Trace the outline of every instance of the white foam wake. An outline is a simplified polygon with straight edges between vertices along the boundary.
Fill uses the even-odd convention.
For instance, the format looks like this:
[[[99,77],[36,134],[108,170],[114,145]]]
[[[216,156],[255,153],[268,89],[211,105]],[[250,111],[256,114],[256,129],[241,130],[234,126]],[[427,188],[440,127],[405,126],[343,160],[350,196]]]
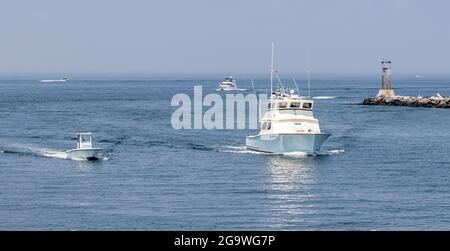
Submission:
[[[312,156],[312,155],[305,152],[297,151],[299,152],[292,152],[280,154],[282,155],[290,157],[303,157]]]
[[[255,151],[249,149],[248,150],[246,146],[225,146],[218,150],[224,153],[230,153],[247,154],[269,154],[267,153],[266,153]]]
[[[46,83],[61,82],[66,82],[66,80],[61,79],[59,80],[41,80],[38,82],[42,83]]]
[[[40,155],[44,157],[55,158],[64,159],[68,159],[67,154],[67,153],[62,151],[58,151],[43,149],[40,151]]]
[[[249,89],[242,89],[236,88],[238,89],[230,90],[216,89],[216,91],[233,92],[234,91],[246,91]]]
[[[341,149],[339,150],[331,150],[327,152],[332,155],[337,155],[345,153],[345,150]]]
[[[318,97],[313,97],[313,99],[318,100],[333,99],[337,98],[334,96],[316,96]]]
[[[337,150],[324,150],[314,153],[314,156],[328,156],[339,155],[345,153],[345,150],[339,149],[335,149]]]
[[[316,152],[312,154],[304,152],[294,152],[286,153],[282,154],[282,155],[290,157],[305,157],[324,156],[328,156],[339,155],[345,153],[345,150],[321,150],[323,151]]]
[[[275,155],[279,155],[289,157],[300,157],[302,158],[307,157],[322,156],[326,156],[339,155],[345,153],[345,150],[341,149],[329,150],[325,150],[312,154],[304,152],[299,151],[295,152],[283,153],[267,153],[251,150],[249,149],[245,146],[225,146],[218,150],[221,152],[228,153],[249,154]]]

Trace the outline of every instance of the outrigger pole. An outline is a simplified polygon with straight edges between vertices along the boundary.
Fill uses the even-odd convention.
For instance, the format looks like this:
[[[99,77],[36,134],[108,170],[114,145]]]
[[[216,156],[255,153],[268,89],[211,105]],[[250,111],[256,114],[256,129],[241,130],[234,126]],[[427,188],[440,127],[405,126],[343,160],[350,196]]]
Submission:
[[[297,93],[300,97],[300,91],[299,93],[298,85],[297,85],[295,77],[293,77],[293,81],[295,85],[297,92]]]
[[[270,68],[271,72],[270,81],[270,92],[271,90],[270,94],[272,98],[273,88],[273,69],[274,53],[274,44],[272,41],[271,57],[271,64]]]
[[[310,55],[308,54],[310,54],[309,50],[310,52],[309,45],[309,40],[307,43],[307,77],[308,93],[308,99],[311,100],[310,83]]]

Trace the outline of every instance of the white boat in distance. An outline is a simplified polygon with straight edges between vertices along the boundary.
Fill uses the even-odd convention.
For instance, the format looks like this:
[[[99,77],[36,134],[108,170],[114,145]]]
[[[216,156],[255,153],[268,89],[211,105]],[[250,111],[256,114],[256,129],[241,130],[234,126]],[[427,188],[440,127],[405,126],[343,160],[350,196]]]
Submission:
[[[93,135],[90,131],[89,133],[81,133],[77,134],[77,144],[76,149],[74,149],[66,151],[67,156],[65,156],[69,159],[78,160],[98,160],[99,158],[100,152],[103,150],[100,148],[94,148],[93,145]]]
[[[70,78],[66,76],[66,77],[63,78],[58,80],[40,80],[39,82],[43,83],[47,83],[60,82],[65,82],[69,80],[70,80]]]
[[[236,91],[237,89],[236,80],[234,80],[232,76],[227,78],[226,78],[221,82],[219,84],[219,91]]]
[[[260,122],[260,131],[258,135],[250,136],[246,136],[246,145],[248,149],[261,152],[279,154],[283,154],[300,152],[308,154],[314,154],[320,151],[323,144],[331,135],[331,134],[321,132],[318,120],[314,118],[313,111],[314,101],[307,99],[302,99],[299,94],[292,90],[288,92],[284,86],[280,81],[281,87],[275,91],[271,92],[271,97],[266,101],[268,110],[264,115]],[[273,46],[272,44],[271,89],[272,90],[273,70]]]

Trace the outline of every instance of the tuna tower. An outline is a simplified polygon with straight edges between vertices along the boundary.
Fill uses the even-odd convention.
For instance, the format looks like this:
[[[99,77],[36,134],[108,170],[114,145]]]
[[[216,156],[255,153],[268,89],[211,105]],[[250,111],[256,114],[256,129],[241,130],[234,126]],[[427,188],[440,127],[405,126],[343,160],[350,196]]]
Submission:
[[[391,97],[395,96],[394,90],[392,89],[391,82],[391,61],[388,61],[384,60],[381,62],[382,66],[382,88],[379,90],[378,97]]]

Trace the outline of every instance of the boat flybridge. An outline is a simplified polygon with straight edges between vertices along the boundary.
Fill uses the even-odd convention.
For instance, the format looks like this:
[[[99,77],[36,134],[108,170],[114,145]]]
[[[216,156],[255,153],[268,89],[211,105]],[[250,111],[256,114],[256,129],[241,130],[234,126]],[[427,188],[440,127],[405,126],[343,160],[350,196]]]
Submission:
[[[314,102],[309,98],[303,98],[293,90],[288,91],[280,81],[281,87],[271,93],[270,99],[266,100],[267,106],[267,110],[260,121],[260,131],[258,135],[250,136],[246,136],[246,145],[248,149],[261,152],[280,154],[293,153],[300,152],[308,154],[313,154],[320,151],[322,144],[332,135],[330,134],[321,132],[318,120],[314,117],[313,112]],[[274,72],[272,66],[271,83],[272,83],[272,75]]]
[[[98,160],[99,158],[100,152],[103,150],[100,148],[94,148],[93,145],[93,134],[90,132],[86,133],[81,133],[77,134],[77,142],[76,149],[74,149],[66,151],[67,157],[67,158],[77,160]]]
[[[229,78],[225,78],[222,82],[219,83],[219,89],[217,90],[226,91],[236,91],[237,89],[236,80],[233,79],[233,77],[227,77]]]

